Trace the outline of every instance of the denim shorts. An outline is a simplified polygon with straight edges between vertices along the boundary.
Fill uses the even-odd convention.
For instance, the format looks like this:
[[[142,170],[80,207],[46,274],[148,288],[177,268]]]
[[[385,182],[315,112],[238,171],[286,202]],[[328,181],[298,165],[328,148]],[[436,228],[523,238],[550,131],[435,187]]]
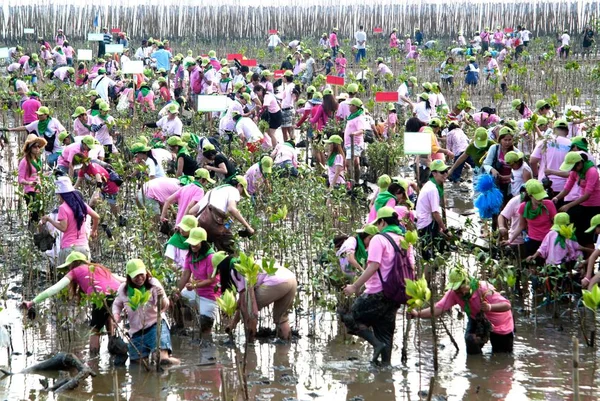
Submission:
[[[131,360],[136,360],[147,357],[156,349],[156,338],[157,328],[155,323],[153,326],[137,332],[132,335],[128,347],[129,356]],[[172,348],[169,328],[166,321],[162,320],[161,328],[160,345],[161,350],[168,350],[170,355],[172,352]]]

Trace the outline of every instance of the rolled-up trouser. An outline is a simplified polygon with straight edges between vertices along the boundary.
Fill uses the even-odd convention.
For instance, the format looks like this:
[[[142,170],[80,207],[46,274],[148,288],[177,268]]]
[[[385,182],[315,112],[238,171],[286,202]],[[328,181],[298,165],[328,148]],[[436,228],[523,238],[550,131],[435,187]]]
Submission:
[[[273,321],[278,326],[284,323],[288,322],[288,310],[292,307],[297,289],[297,282],[295,278],[290,278],[282,283],[272,286],[262,285],[255,290],[255,294],[257,305],[259,310],[273,303]]]
[[[356,299],[351,308],[350,314],[346,315],[343,320],[348,329],[351,334],[355,334],[361,329],[358,325],[363,325],[372,328],[375,336],[379,341],[389,346],[392,345],[395,328],[396,314],[398,309],[398,305],[386,297],[382,292],[374,294],[368,294],[364,293]]]

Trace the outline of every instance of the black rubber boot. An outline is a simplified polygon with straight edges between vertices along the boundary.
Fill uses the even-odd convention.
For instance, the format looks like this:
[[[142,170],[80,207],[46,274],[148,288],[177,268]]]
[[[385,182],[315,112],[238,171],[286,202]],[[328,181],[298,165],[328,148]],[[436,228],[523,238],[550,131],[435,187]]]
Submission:
[[[390,366],[391,364],[392,346],[387,344],[381,353],[381,366]]]
[[[383,343],[378,340],[371,329],[364,329],[356,332],[356,335],[362,338],[368,342],[373,346],[373,353],[372,362],[375,363],[377,362],[379,357],[382,353],[385,348],[386,348],[386,344]],[[390,354],[391,356],[391,351]]]

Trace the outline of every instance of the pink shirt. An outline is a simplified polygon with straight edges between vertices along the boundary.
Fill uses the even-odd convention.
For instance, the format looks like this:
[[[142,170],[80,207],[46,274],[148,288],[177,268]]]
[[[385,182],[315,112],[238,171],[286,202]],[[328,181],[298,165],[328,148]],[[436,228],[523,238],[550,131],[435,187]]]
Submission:
[[[417,229],[425,228],[433,222],[433,218],[432,213],[436,212],[441,213],[439,192],[435,184],[428,180],[423,186],[419,196],[415,211],[417,220]]]
[[[347,63],[347,60],[343,57],[337,57],[335,60],[335,64],[336,70],[339,75],[341,75],[345,74],[346,67]]]
[[[451,151],[454,155],[458,155],[460,153],[464,152],[467,148],[469,144],[468,138],[462,129],[456,128],[450,131],[449,131],[446,137],[447,149]]]
[[[380,63],[377,68],[378,73],[381,75],[391,74],[392,72],[390,68],[386,65],[384,63]]]
[[[279,143],[275,148],[271,154],[271,157],[274,158],[274,164],[279,164],[287,161],[291,161],[294,167],[298,167],[298,163],[297,156],[296,152],[294,148],[284,143]]]
[[[351,120],[347,120],[344,136],[344,146],[348,147],[352,144],[359,146],[364,147],[364,131],[370,128],[368,124],[365,119],[364,115],[359,115],[361,116],[356,117]],[[350,134],[360,130],[364,130],[362,134],[352,137],[351,138]]]
[[[509,235],[510,239],[517,231],[519,226],[520,220],[519,207],[522,202],[521,200],[521,196],[517,195],[510,199],[504,208],[501,212],[501,214],[505,219],[510,220]],[[522,236],[518,235],[515,240],[511,242],[511,245],[518,245],[524,243]]]
[[[200,68],[197,66],[195,66],[190,73],[190,84],[191,90],[193,94],[200,94],[202,87],[202,81],[200,77]]]
[[[82,292],[89,295],[95,292],[100,292],[105,294],[109,294],[117,291],[121,284],[121,282],[114,277],[108,272],[99,267],[85,265],[81,265],[69,271],[66,275],[71,281],[76,283],[80,287]]]
[[[370,209],[370,211],[367,220],[367,224],[370,224],[377,220],[377,212],[374,204]],[[391,207],[393,208],[395,207],[397,202],[394,198],[388,200],[388,202],[383,206],[387,207]]]
[[[25,158],[20,160],[18,168],[18,180],[19,184],[23,185],[23,189],[24,193],[37,192],[40,190],[35,187],[30,185],[25,185],[24,182],[35,182],[40,183],[40,179],[38,175],[37,169],[32,165],[29,164]],[[28,171],[28,166],[30,167],[30,171]]]
[[[393,33],[390,35],[389,46],[392,48],[397,48],[399,44],[399,42],[395,33]]]
[[[128,304],[129,301],[127,293],[127,283],[122,283],[119,288],[114,302],[112,308],[112,313],[119,322],[123,309],[126,311],[129,323],[129,333],[131,335],[143,329],[154,325],[157,321],[157,302],[159,299],[157,292],[159,288],[164,290],[160,282],[154,278],[150,278],[149,283],[153,286],[150,290],[151,296],[147,303],[138,307],[134,312]],[[165,313],[161,313],[161,318],[166,319]]]
[[[77,223],[73,212],[66,202],[63,202],[59,207],[59,211],[57,219],[58,221],[67,220],[67,230],[63,233],[61,241],[61,249],[68,248],[74,246],[88,246],[88,233],[87,235],[85,220],[78,231],[77,227]],[[92,209],[86,204],[88,214],[92,212]]]
[[[540,254],[545,260],[546,264],[560,264],[564,262],[578,260],[576,259],[583,254],[578,250],[579,246],[577,242],[570,239],[565,239],[565,249],[559,244],[555,244],[558,234],[555,230],[550,230],[542,242],[538,250]]]
[[[547,199],[542,201],[548,210],[547,213],[544,209],[541,214],[533,219],[530,220],[526,219],[527,223],[527,233],[530,238],[541,242],[550,230],[553,224],[553,219],[557,212],[554,203],[550,200]],[[518,212],[521,216],[524,214],[525,202],[522,202],[519,207]]]
[[[293,108],[294,102],[293,90],[295,89],[295,84],[291,83],[284,83],[283,95],[281,107],[282,109],[286,109]]]
[[[144,194],[148,197],[157,201],[162,204],[166,201],[167,198],[176,192],[180,189],[180,182],[177,178],[163,177],[159,177],[161,178],[156,178],[149,181],[144,184]]]
[[[541,181],[545,176],[545,169],[559,170],[560,166],[563,162],[566,154],[570,151],[571,145],[571,141],[564,137],[560,137],[552,134],[547,138],[542,140],[537,143],[535,148],[531,155],[532,158],[540,159],[537,178]],[[556,193],[561,192],[566,183],[567,179],[559,176],[552,175],[548,177],[552,180],[552,188]]]
[[[256,191],[257,187],[264,179],[260,169],[259,163],[255,163],[246,171],[245,175],[246,181],[247,179],[248,186],[247,190],[250,195],[253,195]]]
[[[486,127],[497,123],[500,121],[500,117],[498,115],[494,114],[490,114],[482,112],[478,112],[478,113],[473,114],[472,119],[476,122],[478,126],[482,126]]]
[[[79,120],[81,119],[77,118],[73,120],[73,132],[76,136],[95,135]],[[89,116],[88,116],[86,124],[91,126],[91,120]]]
[[[33,98],[30,98],[24,102],[21,107],[23,111],[23,123],[28,124],[38,119],[36,113],[39,109],[41,107],[41,103],[37,99]]]
[[[346,100],[339,104],[336,116],[337,117],[343,120],[345,120],[350,114],[349,106],[349,102],[350,101]]]
[[[192,277],[195,281],[202,281],[211,278],[214,270],[211,262],[214,254],[210,254],[204,259],[195,263],[192,262],[193,253],[189,252],[186,258],[183,266],[183,270],[191,271]],[[215,301],[221,294],[221,289],[215,285],[219,280],[218,271],[214,279],[214,285],[204,287],[195,289],[197,294],[201,297]]]
[[[333,166],[328,166],[328,177],[330,185],[343,184],[345,183],[344,172],[344,159],[341,154],[337,154],[334,160]],[[333,183],[336,171],[336,167],[340,166],[342,168],[337,180],[337,182]]]
[[[329,37],[329,43],[331,48],[338,46],[339,46],[338,40],[337,38],[337,34],[332,32]]]
[[[74,155],[78,153],[88,153],[83,151],[81,143],[75,142],[63,148],[62,154],[59,157],[57,162],[59,166],[69,167]]]
[[[63,51],[65,55],[66,58],[73,58],[74,52],[74,50],[72,46],[65,46],[67,47],[63,47]]]
[[[279,284],[284,283],[295,278],[294,274],[288,269],[282,266],[277,266],[277,269],[274,275],[269,275],[266,273],[259,273],[255,287],[256,288],[263,286],[270,287],[275,286]],[[234,270],[231,273],[231,277],[239,293],[240,292],[246,289],[246,281],[244,277],[240,274]],[[263,261],[255,261],[260,265]]]
[[[311,119],[311,124],[316,124],[317,126],[317,130],[319,131],[323,129],[323,128],[326,124],[329,118],[325,112],[324,111],[322,104],[316,106],[314,114]]]
[[[350,267],[347,255],[350,254],[354,254],[357,246],[357,242],[356,237],[350,235],[344,242],[336,253],[336,255],[339,259],[340,266],[343,273],[349,275],[355,276],[356,274]]]
[[[68,76],[68,67],[60,67],[56,69],[54,73],[54,77],[58,78],[59,80],[64,81]]]
[[[600,183],[598,170],[595,166],[590,167],[585,174],[585,179],[580,179],[578,173],[571,171],[567,180],[564,190],[571,191],[575,183],[578,182],[580,187],[580,195],[590,194],[589,198],[585,201],[581,203],[581,206],[600,206]]]
[[[263,105],[268,108],[268,112],[271,113],[276,113],[281,110],[274,95],[270,93],[266,93],[264,97],[264,100]]]
[[[367,263],[373,262],[380,263],[379,270],[384,281],[385,281],[394,265],[395,259],[395,252],[391,242],[382,235],[375,235],[369,243]],[[381,278],[376,271],[365,283],[365,293],[370,294],[375,294],[383,291]],[[394,233],[386,233],[400,246],[401,237]]]
[[[203,198],[204,194],[204,189],[195,184],[192,183],[179,188],[174,194],[176,202],[178,205],[178,210],[176,220],[176,224],[180,224],[179,223],[185,215],[186,210],[188,206],[191,202],[199,202]]]
[[[475,318],[477,314],[481,311],[482,298],[491,305],[501,303],[506,303],[510,305],[510,302],[499,293],[495,291],[495,288],[490,284],[484,281],[480,281],[479,287],[470,298],[469,302],[471,313],[471,318]],[[484,312],[485,317],[489,320],[492,326],[492,332],[498,334],[508,334],[514,332],[514,323],[511,309],[503,312]],[[445,311],[449,310],[455,305],[460,305],[464,310],[465,300],[454,291],[450,290],[444,296],[435,306]]]

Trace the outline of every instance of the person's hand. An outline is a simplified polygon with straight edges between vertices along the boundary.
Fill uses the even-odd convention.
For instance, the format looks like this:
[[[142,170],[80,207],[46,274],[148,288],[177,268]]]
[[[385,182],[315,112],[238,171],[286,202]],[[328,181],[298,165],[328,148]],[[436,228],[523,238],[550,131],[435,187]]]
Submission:
[[[498,176],[498,172],[495,170],[491,170],[490,174],[495,178],[499,177]]]
[[[531,256],[526,257],[525,261],[527,262],[531,262],[533,259],[533,255],[529,255]]]
[[[552,200],[553,203],[556,204],[558,203],[559,199],[557,197],[553,197]]]
[[[511,245],[511,241],[508,239],[506,240],[501,241],[501,245],[504,246],[509,246]]]
[[[194,284],[195,283],[189,282],[186,285],[186,289],[189,291],[191,291],[196,288]]]
[[[559,207],[559,212],[563,212],[567,213],[570,208],[571,207],[567,204],[565,205],[563,205],[560,209]]]
[[[254,235],[255,231],[252,227],[248,227],[247,230],[250,236]]]
[[[454,159],[454,153],[450,151],[449,150],[447,154],[448,158],[453,159]]]
[[[413,309],[408,313],[407,313],[406,317],[409,319],[419,318],[419,312]]]
[[[346,295],[352,295],[357,293],[357,289],[355,285],[353,284],[349,284],[351,285],[346,285],[343,290]]]
[[[21,306],[26,309],[28,310],[34,305],[33,301],[23,301],[22,305]]]
[[[491,305],[487,302],[484,301],[481,305],[481,310],[484,312],[490,312],[491,310]]]
[[[47,223],[49,218],[49,216],[45,215],[47,216],[42,216],[40,220],[40,223],[43,224]]]
[[[157,289],[156,293],[158,298],[161,298],[165,296],[164,289],[163,289],[159,287],[157,287]]]
[[[246,329],[246,333],[249,341],[253,341],[256,335],[258,322],[257,318],[253,317],[249,318],[247,324]]]
[[[93,229],[90,234],[91,238],[96,239],[98,237],[98,233],[97,229]]]
[[[165,217],[161,216],[161,219],[160,217],[161,222],[168,222],[168,219]],[[175,228],[178,229],[178,227]]]
[[[499,229],[499,233],[501,237],[506,237],[508,234],[508,229],[505,227],[500,227]]]
[[[582,289],[583,288],[587,288],[590,282],[590,279],[588,277],[584,277],[581,282]]]

